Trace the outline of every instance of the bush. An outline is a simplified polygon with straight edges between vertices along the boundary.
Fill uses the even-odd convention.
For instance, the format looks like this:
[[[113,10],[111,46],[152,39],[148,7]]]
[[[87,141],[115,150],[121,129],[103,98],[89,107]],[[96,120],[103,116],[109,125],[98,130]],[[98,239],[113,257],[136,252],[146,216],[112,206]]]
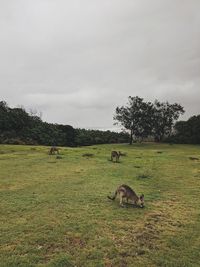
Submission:
[[[23,141],[17,138],[10,138],[12,139],[7,139],[3,140],[3,144],[7,144],[18,145],[23,145],[27,144]]]

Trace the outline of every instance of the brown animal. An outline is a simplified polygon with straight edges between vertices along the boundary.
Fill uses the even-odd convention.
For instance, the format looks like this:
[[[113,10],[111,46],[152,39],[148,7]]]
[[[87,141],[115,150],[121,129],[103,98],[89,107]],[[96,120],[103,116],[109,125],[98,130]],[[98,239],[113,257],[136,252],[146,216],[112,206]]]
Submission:
[[[112,151],[111,154],[111,161],[113,161],[115,157],[115,162],[119,162],[119,159],[121,155],[121,154],[120,150],[119,152],[115,151]]]
[[[49,155],[51,155],[55,154],[56,151],[58,155],[59,153],[59,149],[57,147],[53,146],[50,148]]]
[[[124,198],[126,198],[126,202],[128,203],[129,199],[134,203],[132,204],[138,204],[141,206],[139,207],[144,207],[144,196],[143,194],[138,197],[136,193],[128,186],[124,184],[120,186],[119,186],[115,192],[115,193],[113,197],[108,196],[109,199],[114,200],[119,194],[120,201],[120,205],[123,206],[124,206],[123,201]]]

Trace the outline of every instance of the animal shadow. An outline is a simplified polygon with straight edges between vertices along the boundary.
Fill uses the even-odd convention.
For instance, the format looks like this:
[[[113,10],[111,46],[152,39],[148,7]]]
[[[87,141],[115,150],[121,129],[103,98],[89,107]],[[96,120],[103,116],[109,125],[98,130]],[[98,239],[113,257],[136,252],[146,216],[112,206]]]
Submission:
[[[142,207],[136,204],[130,203],[126,203],[128,202],[124,203],[123,203],[125,208],[130,208],[141,209]],[[143,206],[143,208],[144,208],[144,207]]]

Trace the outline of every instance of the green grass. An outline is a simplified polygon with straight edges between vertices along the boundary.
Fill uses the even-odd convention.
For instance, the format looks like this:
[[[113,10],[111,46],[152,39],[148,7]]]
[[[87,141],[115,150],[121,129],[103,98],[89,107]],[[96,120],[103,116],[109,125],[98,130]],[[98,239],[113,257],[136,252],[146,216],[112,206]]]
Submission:
[[[32,266],[45,267],[43,266],[54,267],[74,266],[83,267],[103,266],[107,267],[152,266],[199,266],[200,252],[200,239],[199,235],[200,223],[200,160],[191,160],[190,157],[200,158],[200,146],[184,145],[153,144],[118,145],[103,145],[79,148],[61,148],[61,157],[57,159],[56,155],[49,156],[47,147],[18,146],[0,145],[0,266],[8,267],[13,266],[28,267]],[[138,194],[143,193],[145,197],[145,209],[129,207],[121,208],[118,200],[114,201],[107,200],[107,195],[113,193],[117,186],[125,183],[132,187]],[[120,163],[111,163],[110,158],[110,150],[120,150],[128,155],[120,158]]]

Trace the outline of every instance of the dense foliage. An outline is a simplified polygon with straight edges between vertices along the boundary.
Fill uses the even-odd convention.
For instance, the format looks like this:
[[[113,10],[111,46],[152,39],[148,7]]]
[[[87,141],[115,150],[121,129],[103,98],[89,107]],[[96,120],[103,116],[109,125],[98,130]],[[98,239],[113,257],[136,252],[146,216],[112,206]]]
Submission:
[[[0,101],[0,143],[15,144],[28,144],[49,145],[66,146],[87,145],[109,143],[115,143],[128,142],[128,135],[125,133],[119,133],[108,131],[99,131],[80,129],[74,129],[72,126],[68,125],[53,124],[51,123],[43,122],[39,116],[27,113],[23,108],[9,108],[5,101]]]
[[[161,141],[165,138],[171,135],[174,123],[184,111],[183,107],[177,103],[171,104],[167,102],[160,102],[157,100],[154,101],[154,103],[149,102],[145,102],[142,98],[129,96],[127,106],[117,107],[115,112],[114,120],[121,124],[124,128],[130,131],[130,144],[132,144],[134,136],[138,140],[142,141],[144,138],[153,137],[155,141]]]
[[[121,132],[121,133],[114,132],[110,131],[90,130],[80,129],[75,129],[75,141],[76,145],[84,145],[101,144],[120,143],[128,143],[129,139],[129,137],[128,133]]]
[[[174,134],[166,141],[170,141],[176,143],[200,144],[200,115],[196,115],[198,116],[193,116],[186,121],[178,121],[175,125],[174,130]]]

